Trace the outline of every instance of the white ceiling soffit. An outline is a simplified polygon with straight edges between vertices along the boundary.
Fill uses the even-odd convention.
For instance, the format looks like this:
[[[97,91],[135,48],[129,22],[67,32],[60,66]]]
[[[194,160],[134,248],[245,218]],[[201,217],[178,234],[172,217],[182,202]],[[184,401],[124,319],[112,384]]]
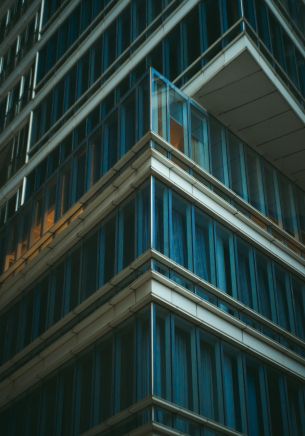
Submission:
[[[260,153],[305,190],[305,114],[281,80],[277,77],[254,45],[247,36],[243,36],[228,48],[223,50],[217,57],[185,86],[183,90],[192,97],[227,126],[247,143]]]

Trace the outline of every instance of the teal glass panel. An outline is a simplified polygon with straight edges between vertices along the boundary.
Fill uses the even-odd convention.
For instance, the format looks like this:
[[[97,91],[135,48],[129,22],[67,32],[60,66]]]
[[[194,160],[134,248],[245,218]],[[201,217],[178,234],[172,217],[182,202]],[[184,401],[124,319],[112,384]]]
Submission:
[[[195,273],[204,279],[211,283],[215,283],[215,264],[213,236],[213,223],[210,217],[202,212],[198,209],[196,209],[195,214],[195,234],[194,269]]]
[[[262,315],[270,319],[275,319],[274,303],[272,296],[273,291],[272,288],[271,264],[270,260],[257,251],[256,254],[256,274],[257,286],[259,305],[259,310]]]
[[[259,367],[247,361],[246,368],[246,393],[248,416],[248,432],[249,436],[264,436],[264,428],[263,423],[264,421],[262,405],[262,378],[260,373],[261,371]]]
[[[207,117],[202,112],[198,110],[191,104],[191,124],[190,128],[191,140],[191,156],[194,161],[202,168],[209,171],[210,167],[209,158],[210,154],[209,149],[208,126],[208,122]]]
[[[235,295],[235,271],[234,258],[233,235],[226,228],[216,223],[216,236],[215,247],[216,263],[217,285],[221,290],[227,293],[232,296]]]
[[[238,290],[239,299],[246,305],[254,309],[258,308],[257,307],[256,296],[256,288],[255,273],[253,252],[251,246],[243,241],[241,238],[236,238],[236,267]]]
[[[221,395],[219,373],[219,362],[217,357],[218,353],[217,346],[217,342],[212,339],[209,342],[207,335],[201,334],[199,337],[198,360],[198,376],[199,406],[200,414],[216,421],[221,421],[220,417],[222,416],[221,409]]]
[[[224,351],[223,360],[223,378],[224,400],[225,420],[225,424],[240,431],[242,430],[242,416],[241,401],[242,401],[240,388],[240,378],[238,366],[238,362],[236,356],[230,352]]]
[[[190,265],[191,259],[191,249],[190,242],[191,244],[190,213],[190,208],[187,202],[183,201],[183,199],[174,194],[172,195],[171,226],[171,248],[170,257],[179,264],[191,269]]]

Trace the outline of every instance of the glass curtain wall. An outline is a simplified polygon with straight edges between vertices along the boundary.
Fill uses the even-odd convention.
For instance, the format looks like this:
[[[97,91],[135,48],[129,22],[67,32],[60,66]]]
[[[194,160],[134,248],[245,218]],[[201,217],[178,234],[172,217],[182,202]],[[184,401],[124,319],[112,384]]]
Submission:
[[[108,216],[88,235],[80,241],[53,266],[47,274],[22,292],[22,296],[0,315],[0,364],[4,363],[10,359],[64,317],[95,292],[106,284],[117,274],[127,267],[150,247],[150,183],[147,183]]]
[[[133,428],[154,421],[179,431],[184,434],[218,436],[222,433],[221,428],[213,429],[213,424],[220,424],[223,429],[232,429],[251,436],[296,436],[304,429],[305,386],[304,382],[277,369],[262,359],[254,356],[199,326],[183,318],[177,313],[159,305],[153,304],[132,315],[126,320],[80,353],[0,412],[0,423],[3,436],[16,436],[28,429],[30,435],[73,435],[80,434],[105,422],[111,417],[128,410],[132,417],[134,412],[131,407],[145,399],[149,400],[146,406],[155,408],[153,415],[147,414],[140,419],[134,419]],[[208,420],[200,424],[191,414],[183,415],[183,411],[190,411]],[[131,422],[126,427],[125,412],[118,421],[125,429],[132,428]],[[164,400],[163,407],[154,407],[157,398]],[[171,413],[172,406],[179,406],[179,413],[175,410]],[[105,428],[101,434],[107,434]],[[118,432],[109,434],[122,434]]]
[[[92,111],[88,117],[67,136],[61,142],[27,177],[24,204],[19,208],[18,213],[6,220],[0,231],[0,272],[5,271],[45,234],[69,209],[79,201],[81,197],[121,159],[149,130],[150,118],[149,77],[147,73],[110,111],[106,111],[107,101],[103,101]],[[16,234],[11,242],[11,235],[5,230],[9,228],[16,228]]]
[[[230,428],[251,436],[281,436],[301,434],[304,427],[305,384],[264,363],[263,359],[258,359],[230,344],[224,340],[187,321],[174,313],[158,305],[154,305],[154,339],[153,343],[154,357],[154,380],[153,393],[158,397],[201,415],[212,421],[220,423]],[[156,410],[155,421],[175,428],[184,434],[211,435],[217,434],[211,429],[203,430],[203,426],[196,427],[195,423],[182,418],[179,414],[173,416],[162,410]]]
[[[175,149],[189,157],[202,169],[208,172],[256,209],[282,228],[288,233],[304,243],[305,223],[304,219],[305,193],[223,125],[192,100],[183,94],[172,84],[153,70],[152,75],[152,127],[153,131],[170,143]]]
[[[279,326],[304,340],[303,327],[305,323],[305,282],[299,279],[296,275],[274,261],[253,245],[198,207],[172,189],[154,178],[153,212],[153,248],[160,252],[181,266],[191,271],[205,281],[249,307]],[[225,305],[220,305],[222,309],[230,312]],[[186,283],[181,284],[188,288]]]
[[[94,343],[90,347],[56,370],[52,375],[45,379],[0,413],[1,436],[18,436],[22,434],[54,436],[65,435],[78,435],[104,422],[111,417],[129,408],[134,404],[148,397],[151,393],[151,343],[150,308],[148,307],[129,317],[127,321],[119,325]]]

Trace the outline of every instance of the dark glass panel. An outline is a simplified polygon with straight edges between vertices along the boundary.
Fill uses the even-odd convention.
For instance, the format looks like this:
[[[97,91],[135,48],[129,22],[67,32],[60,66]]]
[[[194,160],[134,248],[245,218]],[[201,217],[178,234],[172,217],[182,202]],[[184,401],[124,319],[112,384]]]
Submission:
[[[116,221],[115,217],[112,217],[104,224],[102,232],[102,237],[104,249],[103,252],[103,261],[102,259],[103,265],[103,277],[102,284],[107,283],[113,276],[115,272],[116,266]]]
[[[92,376],[93,364],[93,357],[91,352],[86,355],[81,361],[79,365],[79,396],[80,400],[79,409],[79,432],[82,433],[89,429],[91,427],[91,423],[93,400],[92,394],[93,380]]]
[[[224,291],[230,295],[234,295],[235,293],[234,258],[233,239],[233,234],[224,227],[216,223],[216,259],[217,281],[217,285],[220,289]]]
[[[116,384],[117,382],[116,391],[117,395],[116,402],[116,408],[118,412],[125,409],[131,405],[135,399],[135,346],[134,329],[131,325],[125,327],[123,331],[119,332],[116,344],[117,348],[116,351],[116,365],[117,375]]]
[[[172,219],[171,242],[171,251],[170,256],[174,261],[183,266],[187,268],[191,261],[190,256],[191,250],[190,243],[191,245],[190,222],[190,209],[188,203],[179,196],[173,193],[172,198]]]
[[[99,244],[98,239],[98,233],[96,232],[87,239],[85,241],[83,247],[82,273],[83,278],[82,282],[81,293],[81,299],[82,301],[93,293],[97,288],[97,283],[98,261],[99,263],[98,254],[98,248]]]
[[[103,135],[103,173],[105,173],[117,162],[118,158],[118,115],[116,110],[108,118],[105,122],[104,126]]]
[[[274,309],[272,313],[272,306],[274,307],[273,299],[271,295],[272,291],[271,265],[270,260],[260,253],[256,251],[256,271],[257,287],[259,303],[259,311],[262,315],[268,317],[266,318],[272,319],[272,314],[274,311]]]
[[[75,182],[76,188],[75,186],[76,191],[75,198],[76,201],[81,198],[84,193],[86,192],[87,188],[87,166],[86,168],[87,162],[87,155],[86,150],[84,150],[79,153],[75,158]]]
[[[296,331],[298,336],[305,339],[305,286],[298,278],[292,277],[292,287],[294,303],[295,310],[296,324]]]
[[[294,331],[294,322],[293,315],[291,309],[291,302],[292,298],[290,286],[289,276],[287,272],[282,269],[278,264],[274,264],[274,271],[275,285],[274,285],[278,311],[278,322],[280,326],[287,330]]]
[[[230,188],[235,192],[241,197],[245,199],[247,198],[246,193],[246,188],[244,168],[243,149],[240,139],[233,134],[229,130],[227,133],[227,146],[230,180]]]
[[[224,147],[225,149],[224,129],[220,123],[213,118],[209,118],[209,137],[210,149],[211,169],[212,175],[225,184],[227,180],[227,176],[226,172],[227,170],[225,162],[225,154]]]
[[[245,159],[247,179],[248,195],[249,201],[251,205],[260,211],[264,213],[265,211],[265,204],[263,194],[263,190],[261,170],[261,161],[256,153],[248,148],[250,147],[245,147]]]
[[[70,297],[70,310],[71,310],[79,304],[80,295],[79,294],[80,290],[81,274],[81,250],[82,249],[78,248],[72,253],[71,252],[70,263],[70,280],[69,284],[70,284],[69,288],[70,292],[69,291]]]
[[[56,416],[56,411],[57,389],[57,378],[53,378],[48,380],[48,382],[43,386],[42,393],[42,417],[41,421],[40,428],[41,435],[50,436],[54,436],[56,433],[56,425],[57,421]]]
[[[74,401],[75,395],[74,382],[75,384],[74,375],[74,367],[71,365],[61,372],[60,379],[61,401],[58,419],[60,419],[60,434],[67,436],[72,436],[73,432],[73,421]]]
[[[279,220],[279,209],[276,180],[276,176],[275,169],[263,159],[262,164],[262,169],[264,180],[265,195],[266,207],[266,213],[269,218],[276,222],[280,221]]]
[[[239,299],[246,305],[254,309],[256,308],[256,288],[255,277],[254,262],[253,253],[250,245],[246,243],[240,238],[236,238],[236,255],[237,253],[236,266]]]
[[[263,404],[261,392],[261,385],[260,378],[259,367],[247,361],[246,370],[246,393],[248,416],[248,428],[249,436],[260,436],[264,435],[263,418],[263,413],[262,406]]]
[[[106,340],[97,349],[100,379],[99,391],[98,393],[100,400],[100,410],[98,414],[100,417],[101,422],[102,422],[111,416],[113,410],[112,405],[113,404],[114,388],[113,379],[114,381],[113,350],[113,344],[112,340]]]
[[[199,166],[208,171],[210,167],[209,160],[209,150],[208,127],[208,122],[207,117],[198,110],[192,106],[191,107],[191,157]]]
[[[217,360],[217,352],[216,343],[209,341],[204,335],[200,335],[198,354],[198,380],[199,402],[200,414],[217,421],[220,417],[220,391],[218,371],[219,363]]]
[[[60,206],[60,216],[61,216],[69,209],[71,202],[71,165],[67,165],[62,171],[61,178],[61,185]]]
[[[124,102],[122,103],[120,115],[120,127],[121,125],[120,134],[121,152],[121,156],[122,156],[129,151],[131,147],[135,144],[136,140],[136,99],[135,92],[132,92]]]
[[[211,283],[215,283],[215,270],[214,259],[213,228],[213,224],[211,218],[207,215],[206,215],[198,209],[196,209],[195,216],[195,235],[194,242],[195,240],[194,263],[195,273],[204,279]]]
[[[122,236],[123,250],[123,257],[122,268],[124,268],[130,264],[134,260],[135,256],[135,236],[136,238],[135,231],[135,203],[133,199],[132,201],[128,202],[125,207],[121,211]]]
[[[223,380],[224,398],[225,418],[225,422],[228,426],[236,429],[240,431],[242,430],[242,420],[241,413],[242,415],[241,406],[242,402],[240,388],[240,378],[237,357],[230,352],[225,351],[223,357]]]
[[[281,380],[279,374],[270,369],[268,371],[268,383],[269,407],[272,435],[281,436],[287,435],[289,433],[284,429],[288,430],[285,425],[285,416],[282,391],[281,386]]]
[[[187,408],[193,410],[194,406],[194,401],[192,365],[192,360],[196,357],[192,355],[191,338],[191,333],[179,325],[175,325],[174,339],[173,367],[174,365],[173,390],[173,401],[179,405]]]

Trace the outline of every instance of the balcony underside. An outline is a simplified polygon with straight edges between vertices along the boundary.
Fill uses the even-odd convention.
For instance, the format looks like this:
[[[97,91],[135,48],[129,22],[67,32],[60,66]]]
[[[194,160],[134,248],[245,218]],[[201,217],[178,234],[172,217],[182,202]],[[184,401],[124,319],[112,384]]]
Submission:
[[[250,40],[244,36],[226,50],[225,50],[185,87],[184,91],[212,113],[247,143],[265,157],[300,186],[305,190],[305,114],[280,79],[276,76]]]

